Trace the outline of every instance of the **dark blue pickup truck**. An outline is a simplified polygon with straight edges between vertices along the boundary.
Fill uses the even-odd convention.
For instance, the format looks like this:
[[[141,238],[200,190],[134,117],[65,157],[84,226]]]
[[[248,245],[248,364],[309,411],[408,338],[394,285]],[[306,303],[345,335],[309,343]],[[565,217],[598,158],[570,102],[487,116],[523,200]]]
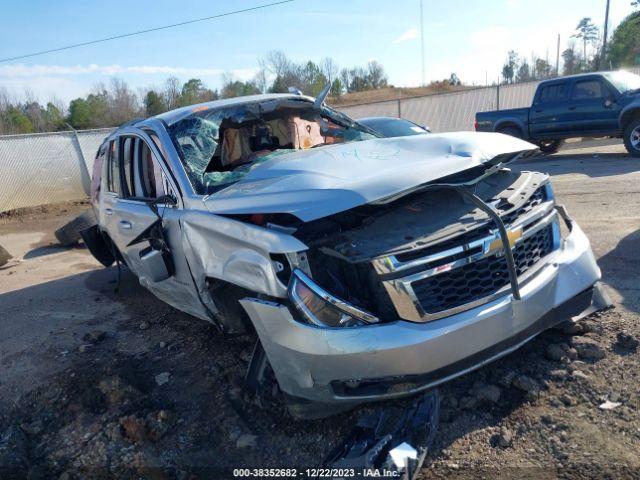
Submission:
[[[640,76],[624,71],[616,71],[575,75],[543,81],[538,87],[531,107],[514,109],[482,112],[476,113],[475,127],[477,131],[499,132],[528,140],[538,145],[543,152],[550,153],[557,151],[564,139],[578,137],[621,137],[630,155],[640,158]]]

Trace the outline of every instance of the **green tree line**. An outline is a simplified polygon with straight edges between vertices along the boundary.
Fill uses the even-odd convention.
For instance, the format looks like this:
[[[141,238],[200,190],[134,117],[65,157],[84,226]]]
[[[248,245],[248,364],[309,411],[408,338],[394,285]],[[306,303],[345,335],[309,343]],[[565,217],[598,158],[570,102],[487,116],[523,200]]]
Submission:
[[[179,107],[224,98],[263,93],[286,93],[291,86],[310,96],[316,96],[328,82],[332,82],[332,94],[336,99],[344,93],[388,87],[388,79],[383,66],[373,60],[366,65],[340,69],[331,58],[325,58],[318,62],[308,61],[299,63],[289,59],[282,51],[272,51],[259,60],[259,69],[254,78],[248,81],[239,80],[229,73],[223,75],[221,90],[208,88],[200,79],[194,78],[182,83],[175,77],[170,77],[159,87],[151,87],[135,91],[123,80],[114,78],[108,84],[98,83],[87,96],[74,99],[67,105],[59,101],[51,101],[43,105],[29,96],[25,101],[14,101],[0,86],[0,134],[10,134],[66,130],[70,128],[83,129],[118,126],[135,118],[145,118]]]

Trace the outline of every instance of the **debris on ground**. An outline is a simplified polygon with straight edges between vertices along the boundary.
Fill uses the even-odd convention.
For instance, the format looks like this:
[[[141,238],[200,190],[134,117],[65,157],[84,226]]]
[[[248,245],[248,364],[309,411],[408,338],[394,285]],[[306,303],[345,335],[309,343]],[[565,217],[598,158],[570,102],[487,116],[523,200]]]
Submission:
[[[256,447],[257,443],[257,437],[256,435],[248,434],[241,434],[236,441],[236,447],[239,448]]]
[[[404,472],[404,478],[413,479],[418,473],[434,439],[438,424],[440,398],[438,390],[432,390],[416,398],[384,403],[369,408],[358,420],[356,425],[346,437],[327,457],[323,464],[328,469],[352,468],[361,471],[365,469],[384,469],[390,472]]]
[[[619,402],[615,402],[608,400],[606,400],[606,401],[601,404],[600,404],[598,408],[602,410],[613,410],[623,404]]]
[[[155,376],[155,381],[158,386],[160,386],[164,385],[169,382],[170,378],[170,373],[168,372],[163,372]]]

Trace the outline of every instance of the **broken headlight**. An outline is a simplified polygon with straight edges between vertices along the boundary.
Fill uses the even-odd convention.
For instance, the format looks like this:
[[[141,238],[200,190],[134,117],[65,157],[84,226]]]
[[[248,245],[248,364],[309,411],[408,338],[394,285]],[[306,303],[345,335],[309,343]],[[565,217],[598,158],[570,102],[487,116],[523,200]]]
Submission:
[[[301,270],[295,269],[291,277],[288,291],[291,301],[302,316],[302,320],[310,324],[323,327],[350,327],[361,326],[374,323],[378,323],[379,319],[373,315],[359,308],[349,304],[335,297],[321,288]]]

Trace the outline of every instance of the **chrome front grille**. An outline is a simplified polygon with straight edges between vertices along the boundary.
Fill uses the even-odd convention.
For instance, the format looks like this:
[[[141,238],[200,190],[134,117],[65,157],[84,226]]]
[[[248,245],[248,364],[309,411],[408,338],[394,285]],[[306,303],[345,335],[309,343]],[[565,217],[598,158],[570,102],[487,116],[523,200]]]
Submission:
[[[431,315],[477,301],[493,294],[509,284],[510,280],[507,262],[504,255],[491,255],[454,269],[413,282],[412,287],[416,297],[425,313]],[[553,226],[549,225],[537,231],[516,246],[513,251],[517,274],[521,275],[547,255],[553,251]]]
[[[500,236],[490,223],[456,238],[411,253],[374,259],[373,265],[401,318],[414,321],[429,321],[459,312],[487,302],[510,291],[510,279]],[[532,276],[560,244],[559,218],[554,208],[552,199],[544,197],[544,185],[531,195],[524,205],[501,216],[507,228],[518,277],[524,279]]]

